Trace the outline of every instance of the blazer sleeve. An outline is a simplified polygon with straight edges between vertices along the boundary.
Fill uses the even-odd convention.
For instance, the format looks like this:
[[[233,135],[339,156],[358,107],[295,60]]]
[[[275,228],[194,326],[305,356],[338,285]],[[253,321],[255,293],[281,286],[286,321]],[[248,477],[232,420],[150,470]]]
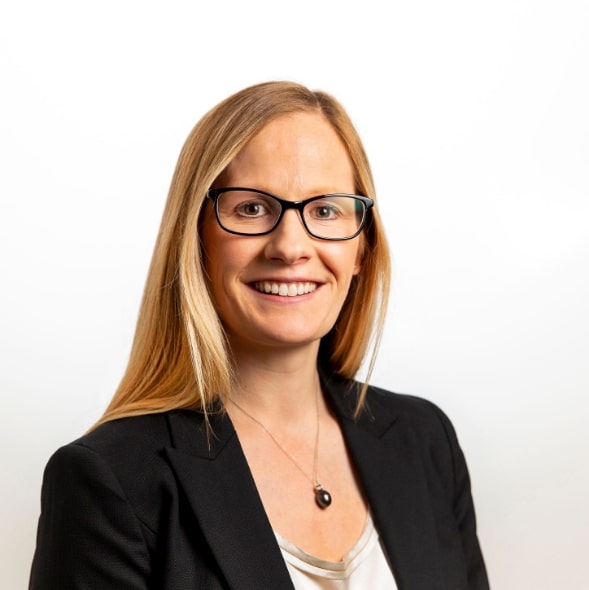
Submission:
[[[110,589],[143,590],[148,587],[150,561],[142,527],[127,500],[117,478],[99,454],[83,445],[73,443],[59,449],[48,462],[44,475],[41,498],[41,511],[37,534],[37,544],[31,571],[29,590],[63,590]]]
[[[435,405],[431,404],[443,426],[451,452],[452,464],[453,511],[455,520],[462,542],[463,553],[467,567],[468,588],[474,590],[489,590],[489,583],[485,565],[478,539],[475,511],[471,490],[470,478],[465,458],[458,441],[453,425],[445,414]]]

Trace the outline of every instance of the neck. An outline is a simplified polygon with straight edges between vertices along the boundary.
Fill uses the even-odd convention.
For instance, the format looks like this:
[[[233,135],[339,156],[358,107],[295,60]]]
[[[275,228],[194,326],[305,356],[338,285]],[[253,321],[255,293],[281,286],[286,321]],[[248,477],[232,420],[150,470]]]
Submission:
[[[298,417],[306,416],[315,411],[317,395],[320,389],[320,384],[317,369],[317,346],[313,350],[308,347],[301,350],[290,350],[266,351],[263,355],[250,351],[234,351],[235,375],[232,397],[237,403],[253,413],[260,419],[265,418],[273,423],[285,420],[295,423]]]

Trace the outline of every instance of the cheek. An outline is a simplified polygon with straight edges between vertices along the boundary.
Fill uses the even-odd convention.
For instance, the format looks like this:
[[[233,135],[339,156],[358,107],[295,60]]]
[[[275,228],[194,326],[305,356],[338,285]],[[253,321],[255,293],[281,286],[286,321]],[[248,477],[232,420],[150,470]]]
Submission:
[[[201,246],[203,265],[207,276],[209,289],[216,305],[222,280],[223,270],[225,267],[225,262],[226,256],[224,252],[223,242],[214,224],[215,220],[210,218],[210,216],[205,216],[201,226]]]
[[[210,289],[216,299],[222,290],[226,275],[231,272],[231,258],[226,251],[222,243],[209,242],[207,246],[204,250],[204,263],[209,283]]]
[[[248,266],[255,254],[252,250],[251,245],[239,236],[233,236],[219,228],[209,227],[204,230],[202,235],[203,239],[202,246],[204,266],[208,277],[210,289],[218,304],[219,298],[229,294],[240,281],[240,278]]]
[[[349,243],[339,244],[340,247],[335,249],[331,252],[330,257],[333,262],[333,268],[340,276],[350,278],[360,272],[361,268],[361,258],[362,248],[359,241],[355,241]]]

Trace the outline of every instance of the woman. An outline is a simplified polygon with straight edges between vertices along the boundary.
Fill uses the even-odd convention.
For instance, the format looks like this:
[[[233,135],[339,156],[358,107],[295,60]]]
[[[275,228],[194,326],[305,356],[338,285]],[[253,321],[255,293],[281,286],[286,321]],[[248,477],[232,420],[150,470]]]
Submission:
[[[489,588],[477,539],[467,469],[450,422],[427,401],[386,392],[352,381],[367,352],[375,323],[377,345],[382,327],[390,273],[387,246],[373,198],[375,191],[364,149],[345,111],[331,96],[289,82],[254,85],[232,96],[206,114],[190,134],[177,165],[149,273],[128,368],[115,395],[99,424],[87,435],[56,452],[45,471],[37,546],[30,582],[31,589],[74,588],[174,589],[393,588],[416,590]]]

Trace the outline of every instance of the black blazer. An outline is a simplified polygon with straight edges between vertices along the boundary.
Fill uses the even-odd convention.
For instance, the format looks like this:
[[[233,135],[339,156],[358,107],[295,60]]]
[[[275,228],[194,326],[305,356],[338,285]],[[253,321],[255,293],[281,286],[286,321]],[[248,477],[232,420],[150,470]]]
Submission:
[[[30,581],[30,590],[116,589],[191,590],[202,589],[273,590],[294,588],[229,416],[217,414],[212,419],[214,435],[209,444],[201,415],[190,411],[173,411],[111,421],[56,452],[48,463],[44,476],[41,513]],[[400,590],[485,590],[489,587],[476,533],[475,518],[467,469],[451,423],[439,409],[425,400],[369,388],[366,408],[356,421],[353,416],[358,384],[332,379],[322,385],[338,419]]]

